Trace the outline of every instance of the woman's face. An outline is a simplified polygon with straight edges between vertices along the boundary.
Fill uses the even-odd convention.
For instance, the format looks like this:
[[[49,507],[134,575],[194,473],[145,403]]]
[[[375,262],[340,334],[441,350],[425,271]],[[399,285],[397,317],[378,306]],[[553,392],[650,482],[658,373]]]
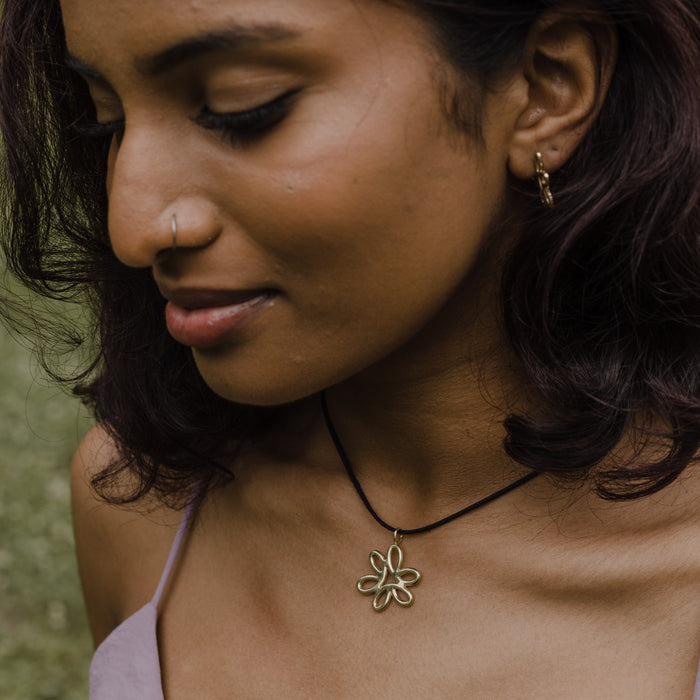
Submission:
[[[504,95],[487,100],[483,145],[471,144],[453,128],[443,111],[437,76],[446,70],[429,43],[424,25],[411,11],[373,0],[62,0],[70,62],[87,78],[101,123],[117,122],[108,165],[109,229],[115,254],[127,265],[150,267],[168,304],[168,325],[175,338],[191,346],[204,380],[222,396],[241,403],[274,404],[294,400],[351,377],[410,347],[412,339],[431,322],[456,323],[443,313],[462,292],[488,231],[499,216],[506,183],[508,136],[518,114]],[[177,250],[172,250],[174,224],[177,232]]]

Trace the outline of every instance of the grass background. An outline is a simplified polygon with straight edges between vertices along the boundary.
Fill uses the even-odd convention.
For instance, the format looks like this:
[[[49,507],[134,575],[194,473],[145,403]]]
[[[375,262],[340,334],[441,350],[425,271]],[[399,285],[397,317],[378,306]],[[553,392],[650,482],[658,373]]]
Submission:
[[[44,380],[27,348],[23,347],[0,326],[0,696],[4,700],[73,700],[87,698],[87,675],[91,646],[76,567],[70,515],[69,468],[72,453],[89,426],[89,418],[78,402]]]

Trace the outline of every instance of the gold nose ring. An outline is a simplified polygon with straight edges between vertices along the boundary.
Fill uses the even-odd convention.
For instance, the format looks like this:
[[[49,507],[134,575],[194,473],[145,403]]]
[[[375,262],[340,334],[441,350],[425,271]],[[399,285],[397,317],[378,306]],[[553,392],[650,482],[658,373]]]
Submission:
[[[171,217],[171,221],[172,243],[172,250],[175,251],[177,247],[177,225],[176,214],[174,213]]]

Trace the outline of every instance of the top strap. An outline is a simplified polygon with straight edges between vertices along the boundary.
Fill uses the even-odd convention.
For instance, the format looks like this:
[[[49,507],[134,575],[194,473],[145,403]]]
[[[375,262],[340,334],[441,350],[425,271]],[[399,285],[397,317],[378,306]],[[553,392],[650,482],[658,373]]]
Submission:
[[[156,608],[158,606],[175,564],[194,511],[194,506],[196,499],[193,494],[188,501],[177,532],[173,541],[168,558],[163,571],[157,588],[151,602]]]

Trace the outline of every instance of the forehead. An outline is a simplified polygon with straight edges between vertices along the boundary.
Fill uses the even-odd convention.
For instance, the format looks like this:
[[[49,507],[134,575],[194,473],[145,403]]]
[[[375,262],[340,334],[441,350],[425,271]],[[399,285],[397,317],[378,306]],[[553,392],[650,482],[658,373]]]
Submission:
[[[82,33],[123,32],[134,33],[141,27],[151,33],[155,31],[157,35],[164,35],[181,26],[200,28],[214,21],[248,21],[308,23],[310,18],[334,15],[346,4],[346,0],[327,2],[315,0],[59,0],[64,20],[68,29],[80,29]]]
[[[83,59],[102,63],[117,60],[122,56],[150,55],[157,49],[181,41],[183,37],[225,32],[240,35],[243,44],[281,41],[302,38],[333,37],[333,41],[351,42],[359,32],[375,31],[378,42],[402,32],[396,25],[397,18],[412,21],[414,31],[419,23],[415,13],[380,0],[60,0],[69,52]]]

